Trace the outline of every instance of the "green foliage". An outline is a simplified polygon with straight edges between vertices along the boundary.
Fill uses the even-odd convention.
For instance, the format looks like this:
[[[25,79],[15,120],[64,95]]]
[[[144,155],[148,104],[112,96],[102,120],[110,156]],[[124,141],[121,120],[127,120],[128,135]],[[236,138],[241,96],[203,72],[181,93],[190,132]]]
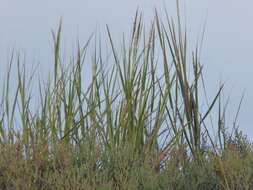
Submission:
[[[95,47],[95,51],[92,61],[92,75],[89,85],[85,86],[83,80],[89,80],[85,75],[83,70],[91,38],[82,48],[78,42],[76,54],[68,67],[61,57],[61,44],[62,22],[56,32],[52,32],[54,43],[54,59],[53,82],[49,79],[48,83],[38,82],[39,89],[38,106],[35,112],[31,105],[33,89],[29,90],[32,77],[27,80],[27,75],[21,65],[19,56],[12,55],[0,106],[0,189],[141,189],[145,190],[158,189],[252,189],[253,169],[252,146],[244,136],[235,129],[235,134],[229,135],[224,126],[224,112],[221,112],[221,93],[223,89],[223,84],[219,87],[210,104],[206,103],[203,111],[203,98],[199,95],[205,93],[205,86],[202,73],[203,67],[200,63],[199,43],[194,51],[189,50],[186,30],[183,29],[178,4],[178,16],[175,22],[167,16],[166,22],[162,21],[157,12],[148,32],[144,28],[141,16],[137,11],[129,41],[124,38],[119,49],[114,42],[108,26],[107,31],[112,58],[104,60],[102,54],[102,48]],[[217,104],[220,108],[216,134],[209,134],[207,118],[211,117]],[[14,61],[17,60],[17,80],[14,96],[10,91],[10,82]],[[212,136],[218,136],[218,142],[216,142]]]

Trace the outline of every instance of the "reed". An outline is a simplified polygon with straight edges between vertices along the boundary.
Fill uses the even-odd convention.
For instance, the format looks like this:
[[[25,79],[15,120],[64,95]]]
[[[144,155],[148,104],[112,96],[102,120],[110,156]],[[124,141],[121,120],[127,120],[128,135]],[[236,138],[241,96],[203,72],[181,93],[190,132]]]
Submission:
[[[92,62],[92,75],[91,79],[86,78],[83,68],[87,61],[86,57],[92,37],[82,47],[78,41],[76,54],[70,63],[64,63],[61,54],[61,43],[62,21],[56,31],[52,32],[54,47],[53,63],[54,67],[53,74],[46,83],[38,80],[39,92],[34,92],[30,87],[30,83],[34,78],[27,78],[26,72],[21,63],[21,56],[12,54],[2,95],[0,124],[1,168],[0,185],[2,189],[157,189],[250,189],[250,182],[252,178],[251,164],[252,147],[245,137],[236,130],[234,135],[229,135],[224,126],[225,113],[222,109],[221,93],[224,85],[217,86],[217,94],[203,107],[207,108],[201,112],[204,100],[200,95],[206,92],[203,73],[203,66],[200,61],[200,43],[193,50],[189,49],[187,33],[182,23],[178,3],[178,14],[176,19],[172,19],[166,14],[166,21],[162,21],[157,10],[149,30],[145,30],[141,14],[137,11],[134,20],[129,40],[123,38],[120,48],[116,48],[115,42],[108,26],[106,27],[111,56],[108,60],[102,56],[103,49],[99,46],[95,46]],[[217,113],[217,106],[219,114],[215,135],[210,133],[207,120],[213,113]],[[10,92],[10,82],[14,63],[17,62],[17,80],[13,96]],[[36,110],[31,108],[32,93],[38,94],[36,101],[38,105]],[[235,160],[241,163],[247,163],[246,171],[235,165],[230,166]],[[248,177],[235,182],[233,179],[242,174]],[[240,102],[235,121],[236,121],[241,106]],[[83,80],[91,81],[86,87]],[[213,136],[219,137],[217,142]]]

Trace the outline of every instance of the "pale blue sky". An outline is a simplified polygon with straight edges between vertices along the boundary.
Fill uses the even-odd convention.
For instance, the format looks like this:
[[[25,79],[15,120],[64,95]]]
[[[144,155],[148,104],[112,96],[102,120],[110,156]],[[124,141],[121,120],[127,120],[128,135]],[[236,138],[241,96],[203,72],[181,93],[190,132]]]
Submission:
[[[52,47],[51,29],[57,26],[60,17],[63,17],[63,37],[65,45],[64,51],[71,51],[77,36],[84,42],[95,29],[99,30],[103,34],[105,31],[105,24],[109,25],[115,38],[120,38],[123,31],[129,31],[135,11],[138,6],[143,13],[145,21],[148,23],[151,19],[155,6],[160,10],[166,8],[169,14],[173,15],[175,12],[175,0],[85,0],[0,0],[0,73],[2,74],[7,64],[6,60],[10,52],[11,48],[15,47],[25,53],[31,59],[40,60],[41,64],[41,72],[47,72],[50,64]],[[205,40],[202,58],[202,62],[205,66],[205,70],[207,77],[207,84],[210,94],[214,94],[221,79],[227,83],[226,91],[231,97],[231,104],[236,105],[239,101],[241,94],[245,91],[245,98],[240,117],[240,123],[243,130],[253,137],[253,131],[251,125],[251,119],[253,103],[253,89],[252,85],[253,79],[253,10],[253,0],[182,0],[184,9],[184,14],[187,19],[187,25],[190,30],[190,35],[191,39],[197,38],[206,19],[207,22]]]

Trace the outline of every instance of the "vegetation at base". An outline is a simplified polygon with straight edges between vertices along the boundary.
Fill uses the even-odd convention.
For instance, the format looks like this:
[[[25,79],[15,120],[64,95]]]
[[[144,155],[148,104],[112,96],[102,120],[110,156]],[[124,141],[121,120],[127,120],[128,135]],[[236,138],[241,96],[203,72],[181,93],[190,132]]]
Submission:
[[[171,19],[166,13],[166,20],[162,21],[157,12],[154,17],[149,30],[145,30],[141,15],[137,11],[129,40],[124,38],[119,48],[115,43],[108,26],[107,34],[111,52],[108,59],[102,56],[104,50],[99,46],[95,46],[92,62],[92,74],[89,80],[83,68],[87,62],[87,55],[93,37],[82,47],[78,42],[76,53],[69,64],[64,63],[61,53],[61,39],[62,25],[53,33],[54,47],[54,64],[53,76],[45,83],[38,81],[38,92],[34,92],[34,88],[30,89],[30,83],[35,78],[28,78],[22,66],[20,56],[13,55],[10,62],[5,84],[2,93],[0,107],[0,189],[15,190],[43,189],[47,190],[68,189],[95,189],[99,190],[106,189],[175,190],[222,190],[248,190],[253,189],[253,146],[240,131],[236,125],[241,103],[240,101],[233,125],[233,130],[229,133],[226,119],[226,103],[223,107],[222,98],[223,85],[219,86],[215,95],[210,99],[208,98],[203,73],[203,66],[200,62],[200,51],[201,43],[196,45],[194,50],[189,49],[186,29],[183,26],[178,10],[178,19]],[[17,78],[15,90],[10,82],[13,77]],[[17,65],[17,76],[12,76],[12,71],[15,64]],[[37,104],[36,110],[32,102],[33,98]],[[83,81],[90,81],[89,86]]]

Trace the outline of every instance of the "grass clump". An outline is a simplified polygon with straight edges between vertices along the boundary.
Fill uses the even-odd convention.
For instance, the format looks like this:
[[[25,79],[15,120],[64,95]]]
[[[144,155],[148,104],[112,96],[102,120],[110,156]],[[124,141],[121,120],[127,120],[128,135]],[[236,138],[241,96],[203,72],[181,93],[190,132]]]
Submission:
[[[193,52],[189,52],[187,34],[182,26],[179,14],[176,21],[167,16],[166,23],[161,20],[157,12],[148,32],[144,28],[141,16],[137,11],[129,41],[124,38],[120,48],[116,48],[108,26],[107,28],[108,40],[111,50],[111,59],[104,59],[102,55],[102,48],[95,47],[92,62],[92,76],[88,86],[84,85],[84,80],[88,80],[84,75],[83,68],[91,39],[82,48],[79,44],[76,54],[69,65],[64,64],[61,57],[60,47],[62,24],[54,34],[54,70],[53,79],[44,84],[39,80],[38,105],[37,110],[32,109],[32,95],[29,90],[29,85],[32,78],[27,81],[26,71],[21,68],[20,57],[15,58],[13,54],[8,72],[1,103],[0,134],[0,189],[140,189],[233,189],[237,190],[251,189],[253,178],[252,173],[253,156],[252,145],[237,129],[231,135],[226,131],[225,120],[225,111],[222,111],[221,96],[223,85],[217,88],[217,92],[211,101],[203,106],[205,87],[203,73],[203,67],[200,63],[199,55],[200,49],[198,44]],[[14,60],[17,60],[17,86],[12,97],[10,91],[11,70]],[[211,125],[207,120],[218,107],[218,120],[215,134],[208,132]]]

